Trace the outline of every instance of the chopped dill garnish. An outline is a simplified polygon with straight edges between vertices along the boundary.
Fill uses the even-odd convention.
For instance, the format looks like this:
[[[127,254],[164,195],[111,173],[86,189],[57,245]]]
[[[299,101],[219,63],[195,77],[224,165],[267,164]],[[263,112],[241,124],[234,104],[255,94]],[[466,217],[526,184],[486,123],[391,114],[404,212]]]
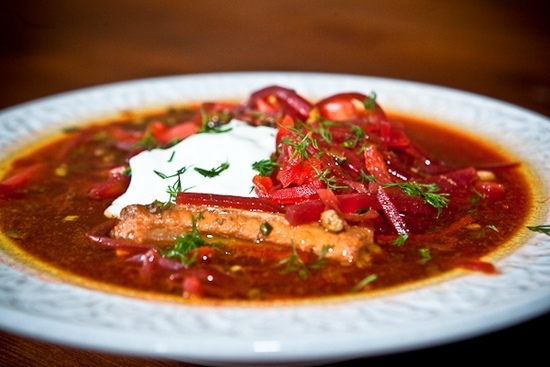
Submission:
[[[486,226],[489,230],[490,229],[496,232],[499,232],[498,228],[494,225],[488,225]]]
[[[350,290],[350,293],[355,293],[360,291],[367,285],[371,283],[377,279],[377,275],[375,274],[371,274],[364,278],[358,283]]]
[[[399,247],[403,246],[407,240],[409,236],[408,234],[404,233],[403,234],[399,234],[397,238],[392,242],[392,245]]]
[[[330,168],[324,169],[326,170],[322,172],[317,168],[313,165],[311,165],[311,166],[316,173],[320,181],[324,182],[327,186],[328,189],[345,189],[348,187],[344,185],[336,185],[336,181],[337,181],[336,177],[332,176],[329,176],[331,172]]]
[[[292,249],[292,253],[288,257],[283,259],[279,261],[279,265],[285,265],[286,263],[286,268],[282,270],[282,274],[297,272],[300,278],[307,279],[309,269],[319,269],[326,263],[325,255],[331,250],[333,246],[329,245],[323,245],[317,259],[310,264],[309,268],[298,255],[296,247],[293,240],[291,241]]]
[[[173,246],[165,249],[158,249],[159,252],[163,257],[173,259],[179,259],[181,263],[187,266],[193,264],[196,259],[196,252],[193,256],[189,257],[189,253],[201,246],[206,246],[208,245],[200,236],[197,226],[197,220],[201,219],[203,215],[199,214],[200,215],[196,218],[191,214],[192,229],[190,233],[187,233],[182,236],[177,237]]]
[[[169,198],[169,202],[173,203],[175,200],[176,196],[178,192],[182,192],[181,175],[185,173],[186,172],[188,168],[186,167],[181,167],[175,174],[171,175],[167,175],[161,172],[154,170],[155,175],[156,174],[163,179],[178,177],[173,185],[169,185],[166,191],[170,196]]]
[[[332,144],[332,135],[330,130],[326,128],[325,124],[322,121],[317,130],[317,132],[327,143]],[[329,120],[325,120],[323,121],[330,122]]]
[[[374,109],[376,105],[377,94],[373,91],[372,91],[370,96],[362,102],[366,110],[374,110]]]
[[[195,167],[194,166],[194,170],[202,175],[202,176],[210,178],[218,176],[222,172],[228,169],[230,165],[229,165],[228,161],[224,163],[220,164],[220,166],[213,168],[209,170],[201,168]]]
[[[209,115],[206,112],[202,106],[201,106],[200,110],[202,121],[201,127],[197,133],[222,133],[227,132],[232,130],[232,128],[228,128],[224,126],[225,124],[220,121],[213,121]]]
[[[330,245],[323,245],[317,259],[312,263],[311,262],[310,268],[315,269],[320,269],[326,262],[326,260],[325,255],[329,252],[331,251],[334,246]]]
[[[286,265],[285,269],[281,270],[283,274],[294,272],[297,272],[301,279],[306,279],[307,277],[308,271],[307,267],[303,261],[298,255],[294,241],[291,241],[292,251],[291,255],[279,261],[279,265]]]
[[[479,192],[477,189],[473,188],[472,191],[476,196],[478,198],[484,199],[486,196],[486,194]]]
[[[143,136],[139,141],[135,143],[135,147],[142,147],[148,149],[146,150],[151,150],[159,145],[158,141],[148,132],[143,135]]]
[[[343,142],[342,145],[343,147],[352,149],[356,147],[359,142],[364,139],[365,134],[364,130],[360,127],[356,125],[352,125],[350,130],[354,133],[354,137],[353,139],[349,139]]]
[[[360,180],[362,183],[373,182],[376,180],[374,176],[373,175],[369,175],[366,173],[361,169],[360,172]]]
[[[426,203],[436,208],[438,212],[438,216],[441,214],[442,208],[447,207],[449,202],[448,193],[438,193],[439,187],[435,184],[425,184],[414,182],[406,182],[402,183],[396,183],[384,184],[384,187],[397,187],[407,195],[416,196],[423,198]]]
[[[530,231],[542,233],[550,236],[550,224],[546,224],[542,225],[532,226],[527,226],[527,229],[532,230]]]
[[[430,250],[429,248],[422,248],[418,250],[420,254],[421,258],[418,262],[423,265],[424,264],[425,264],[432,259],[431,255]]]
[[[131,167],[129,166],[125,168],[121,173],[121,175],[131,175]]]
[[[307,147],[315,141],[310,139],[309,135],[305,135],[299,141],[295,141],[289,138],[282,138],[281,142],[290,146],[295,149],[290,158],[291,159],[297,156],[299,157],[301,161],[305,161],[310,157],[307,151]]]
[[[252,164],[252,168],[257,171],[258,171],[260,176],[270,176],[273,172],[274,170],[279,164],[271,160],[267,159],[255,162]]]

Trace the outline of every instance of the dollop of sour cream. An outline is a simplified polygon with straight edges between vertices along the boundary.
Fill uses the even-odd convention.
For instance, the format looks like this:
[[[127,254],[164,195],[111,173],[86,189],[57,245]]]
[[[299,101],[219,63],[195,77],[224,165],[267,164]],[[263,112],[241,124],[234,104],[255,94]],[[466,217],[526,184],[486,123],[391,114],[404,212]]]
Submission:
[[[249,197],[255,196],[252,180],[257,171],[253,170],[252,163],[269,158],[275,149],[276,129],[264,126],[255,127],[238,120],[233,120],[224,127],[225,132],[215,133],[198,133],[187,138],[170,148],[145,151],[131,158],[129,162],[131,170],[131,180],[127,191],[119,197],[106,209],[105,214],[110,217],[118,217],[125,206],[132,204],[149,204],[155,201],[166,202],[170,200],[169,188],[181,187],[181,191],[200,193],[222,194]],[[220,173],[212,177],[206,177],[194,168],[218,171]],[[225,165],[227,169],[218,169]]]

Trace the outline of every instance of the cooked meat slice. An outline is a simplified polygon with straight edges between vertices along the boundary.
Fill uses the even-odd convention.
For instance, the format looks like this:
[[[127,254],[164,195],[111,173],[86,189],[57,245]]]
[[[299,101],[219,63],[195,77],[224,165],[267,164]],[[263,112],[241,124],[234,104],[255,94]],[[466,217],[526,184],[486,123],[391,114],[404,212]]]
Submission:
[[[120,221],[116,224],[111,233],[114,238],[122,238],[142,243],[157,241],[172,241],[177,237],[189,232],[192,228],[192,218],[196,218],[196,226],[201,235],[210,235],[230,237],[247,240],[289,246],[293,243],[297,249],[319,253],[324,245],[328,245],[333,248],[326,256],[345,262],[353,262],[364,250],[373,246],[373,229],[363,227],[348,227],[338,233],[329,232],[317,223],[306,224],[298,226],[290,226],[286,220],[283,214],[227,208],[187,205],[173,205],[162,207],[152,204],[150,205],[129,205],[122,210]],[[272,229],[267,235],[261,232],[261,225],[268,222]]]

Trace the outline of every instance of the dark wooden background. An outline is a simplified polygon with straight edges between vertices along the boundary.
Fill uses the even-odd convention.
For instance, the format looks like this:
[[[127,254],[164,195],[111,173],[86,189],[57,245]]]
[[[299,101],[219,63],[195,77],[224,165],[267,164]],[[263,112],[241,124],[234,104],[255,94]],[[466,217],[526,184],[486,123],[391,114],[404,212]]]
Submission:
[[[0,0],[0,109],[60,92],[101,84],[139,78],[203,72],[264,70],[350,73],[404,79],[457,88],[510,102],[550,117],[550,2],[543,0],[514,1],[510,0],[349,0],[327,1],[274,0],[212,1],[162,0],[94,0],[82,1],[60,0]],[[453,360],[457,363],[474,363],[482,356],[496,364],[517,355],[525,363],[546,357],[545,336],[550,325],[550,316],[544,315],[535,320],[483,337],[426,350],[360,360],[374,367],[403,363],[432,363]],[[0,366],[187,366],[177,362],[106,354],[57,346],[0,331]]]

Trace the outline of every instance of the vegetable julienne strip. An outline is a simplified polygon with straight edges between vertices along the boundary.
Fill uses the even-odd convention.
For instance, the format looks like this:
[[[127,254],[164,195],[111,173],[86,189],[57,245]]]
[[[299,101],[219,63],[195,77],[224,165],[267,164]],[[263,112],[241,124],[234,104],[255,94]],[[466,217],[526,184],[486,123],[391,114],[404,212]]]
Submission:
[[[277,213],[283,211],[282,207],[271,201],[259,198],[228,195],[223,195],[183,192],[179,192],[176,196],[176,204],[183,205],[204,205],[218,207],[224,207],[240,209],[255,210],[259,210]]]

